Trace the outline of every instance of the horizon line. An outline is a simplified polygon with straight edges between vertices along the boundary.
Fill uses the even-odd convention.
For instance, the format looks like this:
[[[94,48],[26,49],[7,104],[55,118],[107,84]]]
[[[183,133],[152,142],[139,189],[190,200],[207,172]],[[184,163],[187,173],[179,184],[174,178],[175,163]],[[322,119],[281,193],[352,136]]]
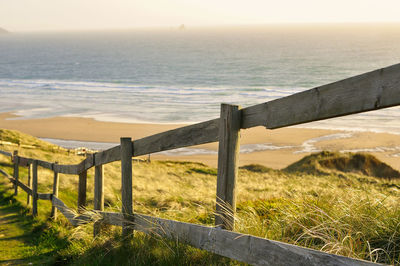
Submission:
[[[344,21],[332,22],[317,21],[313,22],[270,22],[266,23],[244,24],[226,24],[204,25],[187,24],[183,23],[178,25],[173,25],[143,26],[121,27],[99,28],[87,28],[79,29],[75,28],[67,29],[47,29],[15,30],[11,30],[7,28],[0,25],[2,29],[6,30],[10,33],[29,33],[72,32],[90,32],[113,31],[145,30],[179,30],[182,24],[185,26],[185,30],[196,29],[212,29],[235,28],[261,27],[278,26],[289,26],[293,27],[310,26],[337,26],[350,25],[354,26],[373,25],[381,26],[388,25],[400,25],[400,21]]]

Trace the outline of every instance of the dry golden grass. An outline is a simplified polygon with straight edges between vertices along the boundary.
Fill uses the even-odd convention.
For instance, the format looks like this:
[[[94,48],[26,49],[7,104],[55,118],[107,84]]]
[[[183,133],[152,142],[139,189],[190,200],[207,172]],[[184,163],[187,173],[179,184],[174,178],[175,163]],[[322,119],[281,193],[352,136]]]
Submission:
[[[338,254],[387,263],[398,263],[400,254],[400,210],[399,206],[400,180],[367,176],[358,170],[344,172],[336,169],[330,163],[329,168],[323,169],[320,162],[313,159],[326,159],[322,154],[304,159],[306,163],[295,165],[284,170],[274,170],[258,165],[251,165],[240,168],[237,183],[237,209],[236,231],[310,247]],[[165,161],[139,162],[134,161],[133,166],[133,188],[134,210],[140,213],[195,223],[212,224],[214,218],[217,170],[202,163]],[[19,155],[51,161],[58,161],[63,164],[78,163],[83,157],[68,154],[46,143],[38,143],[35,149],[19,148]],[[109,210],[117,210],[120,206],[120,162],[105,165],[105,202]],[[78,177],[70,175],[60,175],[60,197],[69,207],[76,207]],[[39,192],[51,192],[53,176],[52,172],[44,169],[39,169]],[[93,199],[93,168],[88,173],[88,204],[90,209]],[[348,158],[353,155],[328,154],[337,161],[342,162],[341,156]],[[4,145],[0,149],[11,151],[16,147]],[[0,164],[5,165],[10,162],[1,155]],[[24,181],[27,171],[22,171],[21,177]],[[24,140],[26,135],[19,135]]]

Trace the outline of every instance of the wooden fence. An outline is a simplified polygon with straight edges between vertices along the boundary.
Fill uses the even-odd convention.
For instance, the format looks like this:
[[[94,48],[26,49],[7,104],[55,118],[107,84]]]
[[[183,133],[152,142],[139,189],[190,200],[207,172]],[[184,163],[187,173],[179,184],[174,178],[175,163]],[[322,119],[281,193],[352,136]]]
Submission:
[[[133,141],[129,138],[121,138],[120,145],[88,156],[81,163],[74,165],[66,165],[28,158],[2,151],[0,153],[11,158],[14,165],[14,173],[12,177],[0,170],[14,185],[16,195],[19,187],[28,194],[28,203],[32,202],[32,215],[37,215],[37,200],[50,200],[52,204],[51,216],[55,219],[59,210],[74,227],[94,220],[94,235],[101,231],[101,223],[122,226],[122,233],[126,236],[135,230],[176,239],[196,247],[230,258],[257,265],[367,265],[371,263],[288,244],[233,232],[236,203],[235,189],[238,165],[240,130],[257,126],[263,126],[269,129],[274,129],[314,121],[400,105],[400,64],[377,70],[278,99],[242,109],[238,106],[222,104],[220,118],[168,131]],[[132,199],[132,157],[163,151],[219,141],[215,228],[211,227],[175,221],[134,213]],[[104,212],[104,178],[103,165],[116,161],[121,161],[121,184],[122,213]],[[77,205],[78,214],[62,202],[58,197],[59,173],[79,176]],[[54,171],[53,193],[38,193],[38,166]],[[81,212],[86,205],[87,170],[95,166],[94,191],[94,209],[90,214]],[[29,167],[28,184],[23,184],[19,179],[19,167]]]

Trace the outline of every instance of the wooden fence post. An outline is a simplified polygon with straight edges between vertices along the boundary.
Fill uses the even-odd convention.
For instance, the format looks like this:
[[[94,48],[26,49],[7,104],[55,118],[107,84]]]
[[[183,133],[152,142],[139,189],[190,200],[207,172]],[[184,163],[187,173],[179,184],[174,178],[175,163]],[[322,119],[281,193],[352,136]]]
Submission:
[[[38,194],[37,196],[38,186],[38,181],[37,164],[38,164],[37,160],[34,160],[32,166],[32,214],[33,216],[37,216],[38,215],[37,204]]]
[[[216,226],[220,226],[224,229],[230,230],[234,230],[234,217],[236,209],[236,200],[235,189],[238,170],[238,161],[240,146],[240,107],[226,104],[221,104],[221,111],[219,133],[218,167],[217,182],[217,191],[215,223]]]
[[[103,169],[104,171],[103,165],[98,165],[100,166],[95,166],[94,190],[94,210],[104,211],[104,182]],[[101,227],[101,223],[97,222],[95,222],[93,226],[94,226],[93,231],[94,237],[100,233]]]
[[[121,148],[121,177],[122,207],[122,211],[124,218],[122,229],[122,233],[123,237],[127,237],[133,233],[132,225],[133,219],[133,214],[132,191],[132,167],[133,147],[131,138],[120,138]]]
[[[53,167],[54,174],[53,179],[53,196],[59,197],[58,196],[59,178],[59,173],[54,170],[54,165]],[[56,220],[57,218],[57,210],[53,203],[50,216],[53,220]],[[55,165],[59,164],[57,163],[59,162],[55,162]]]
[[[87,186],[87,169],[79,174],[78,194],[78,213],[79,213],[83,212],[86,206],[86,202]]]
[[[28,166],[28,175],[27,186],[32,189],[32,166],[31,162]],[[29,207],[31,196],[28,192],[27,194],[27,204]]]
[[[18,195],[18,189],[19,171],[19,161],[18,152],[16,149],[13,153],[14,170],[13,175],[14,178],[16,182],[15,181],[14,188],[14,195]]]

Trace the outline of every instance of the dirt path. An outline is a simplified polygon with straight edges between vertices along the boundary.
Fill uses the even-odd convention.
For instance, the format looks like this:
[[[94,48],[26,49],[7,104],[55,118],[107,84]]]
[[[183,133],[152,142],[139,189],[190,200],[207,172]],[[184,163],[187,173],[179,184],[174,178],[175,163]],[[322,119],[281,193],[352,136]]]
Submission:
[[[11,206],[0,206],[0,265],[13,265],[22,263],[23,254],[24,249],[26,249],[26,245],[25,243],[26,237],[24,228],[26,228],[26,223],[24,223],[15,207]]]
[[[34,247],[28,243],[32,236],[33,220],[25,215],[25,209],[12,197],[9,189],[11,185],[6,185],[2,182],[0,192],[0,265],[14,265],[24,263],[22,259],[28,257],[30,252]]]
[[[35,229],[37,222],[27,213],[27,209],[18,202],[12,195],[13,191],[11,185],[6,182],[0,182],[0,265],[26,265],[35,264],[38,260],[41,254],[38,254],[38,248],[36,239],[41,235]]]

